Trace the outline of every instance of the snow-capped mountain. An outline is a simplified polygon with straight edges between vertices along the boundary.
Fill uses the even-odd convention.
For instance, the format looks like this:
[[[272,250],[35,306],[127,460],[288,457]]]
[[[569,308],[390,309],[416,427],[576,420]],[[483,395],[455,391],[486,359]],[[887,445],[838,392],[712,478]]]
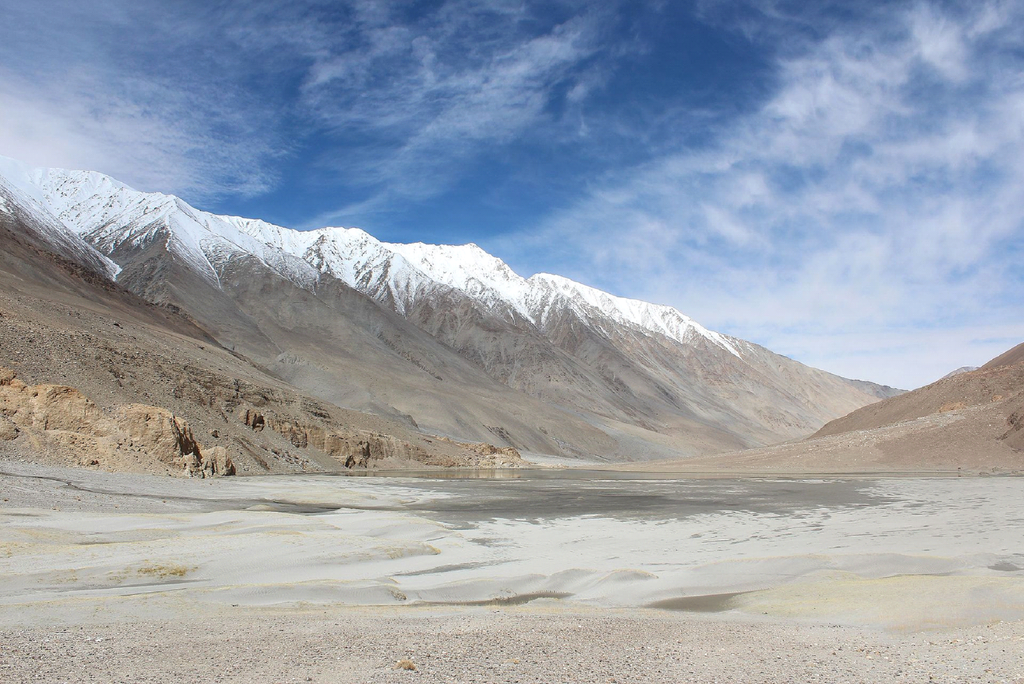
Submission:
[[[215,283],[218,279],[215,263],[239,252],[258,256],[270,267],[299,283],[310,284],[317,276],[310,267],[282,250],[266,249],[265,244],[248,236],[249,224],[261,224],[261,221],[218,216],[195,209],[179,198],[165,194],[139,192],[105,175],[93,172],[28,168],[6,160],[7,167],[20,166],[18,172],[7,176],[18,188],[30,193],[71,231],[85,239],[103,253],[143,247],[165,234],[168,238],[167,250],[201,276]]]
[[[723,335],[708,330],[672,307],[618,297],[556,275],[539,274],[527,279],[516,274],[507,264],[473,244],[461,245],[396,244],[381,242],[358,228],[327,228],[303,232],[277,226],[260,220],[210,214],[194,208],[175,196],[140,192],[100,173],[21,167],[21,186],[38,197],[67,227],[108,253],[127,246],[138,247],[152,241],[161,229],[170,230],[169,250],[200,274],[216,283],[216,263],[239,251],[259,256],[267,265],[302,287],[310,287],[317,276],[292,256],[299,258],[318,272],[327,273],[378,300],[392,302],[401,314],[423,288],[439,284],[456,289],[490,309],[514,311],[540,328],[553,309],[569,307],[588,320],[606,319],[684,343],[697,334],[740,357],[736,347]],[[6,159],[8,169],[18,164]]]
[[[23,225],[31,225],[36,237],[58,254],[86,266],[111,279],[115,278],[120,270],[118,265],[88,244],[75,233],[70,231],[52,212],[52,207],[46,194],[39,186],[31,181],[30,174],[36,172],[25,165],[4,157],[0,157],[0,212],[10,217],[19,216],[23,221]]]
[[[556,275],[538,274],[526,279],[476,245],[389,244],[355,228],[328,228],[303,233],[257,220],[204,213],[172,195],[140,192],[97,172],[33,169],[5,159],[0,167],[7,184],[35,201],[68,229],[118,265],[107,273],[146,298],[184,309],[226,346],[238,348],[300,386],[352,407],[403,416],[433,432],[471,438],[487,434],[528,449],[632,458],[710,452],[797,437],[886,393],[885,388],[867,388],[781,357],[758,346],[708,330],[674,308],[617,297]],[[444,382],[447,404],[439,405],[413,377],[424,374],[433,382]],[[540,425],[545,406],[561,411],[554,427]],[[375,309],[339,287],[346,286],[378,303]],[[483,408],[478,398],[486,394],[493,405]]]

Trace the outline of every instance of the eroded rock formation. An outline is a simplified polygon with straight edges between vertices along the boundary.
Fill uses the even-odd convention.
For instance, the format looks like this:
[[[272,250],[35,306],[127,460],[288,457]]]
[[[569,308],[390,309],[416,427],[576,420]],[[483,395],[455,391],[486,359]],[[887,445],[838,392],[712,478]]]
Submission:
[[[309,422],[262,412],[254,408],[239,409],[239,419],[256,433],[267,428],[284,437],[294,446],[301,449],[312,448],[328,455],[347,468],[364,468],[383,461],[414,461],[427,465],[485,467],[514,467],[526,464],[517,450],[510,447],[501,448],[487,443],[463,443],[444,437],[432,438],[438,443],[455,447],[463,454],[460,459],[431,451],[391,435],[365,430],[352,430]]]
[[[224,447],[215,447],[204,453],[187,422],[163,408],[139,404],[125,405],[108,414],[74,387],[47,384],[29,385],[18,379],[12,370],[0,368],[0,440],[14,441],[24,434],[35,448],[47,448],[61,452],[71,460],[83,465],[104,465],[113,469],[121,469],[144,457],[164,465],[170,471],[192,477],[234,474],[234,466]]]

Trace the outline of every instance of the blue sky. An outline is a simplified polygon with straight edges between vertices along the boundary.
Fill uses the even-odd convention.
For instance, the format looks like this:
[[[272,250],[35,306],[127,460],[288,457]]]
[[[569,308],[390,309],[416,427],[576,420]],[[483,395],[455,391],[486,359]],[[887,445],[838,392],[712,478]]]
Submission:
[[[618,294],[673,305],[704,324],[836,373],[907,387],[922,385],[963,364],[979,364],[1024,339],[1024,2],[692,2],[318,1],[222,3],[134,0],[0,0],[0,153],[38,165],[101,170],[140,189],[172,192],[207,210],[258,217],[291,227],[357,226],[384,240],[480,244],[522,273],[555,272]]]

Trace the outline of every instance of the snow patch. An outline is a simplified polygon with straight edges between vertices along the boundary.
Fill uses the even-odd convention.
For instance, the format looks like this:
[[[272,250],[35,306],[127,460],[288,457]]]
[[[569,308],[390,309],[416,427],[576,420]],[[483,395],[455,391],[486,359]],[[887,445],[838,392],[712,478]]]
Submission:
[[[653,304],[639,300],[623,298],[590,287],[561,276],[541,273],[531,277],[529,281],[540,287],[548,287],[560,293],[573,303],[581,315],[593,317],[586,309],[594,309],[603,316],[620,324],[635,326],[645,331],[660,334],[681,343],[687,343],[692,335],[698,335],[742,359],[742,355],[727,337],[702,326],[692,319],[670,306]]]

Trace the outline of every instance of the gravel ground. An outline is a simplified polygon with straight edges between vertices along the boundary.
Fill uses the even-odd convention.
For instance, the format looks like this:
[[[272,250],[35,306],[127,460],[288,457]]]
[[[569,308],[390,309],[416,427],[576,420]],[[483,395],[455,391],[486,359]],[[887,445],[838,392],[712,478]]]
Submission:
[[[903,635],[845,627],[786,624],[654,611],[599,611],[546,605],[496,609],[488,608],[323,609],[290,612],[241,610],[228,614],[154,621],[9,629],[0,633],[0,680],[7,682],[492,682],[639,682],[1024,682],[1024,624],[1000,623],[947,633],[933,632]],[[409,660],[416,670],[395,669],[401,660]]]

